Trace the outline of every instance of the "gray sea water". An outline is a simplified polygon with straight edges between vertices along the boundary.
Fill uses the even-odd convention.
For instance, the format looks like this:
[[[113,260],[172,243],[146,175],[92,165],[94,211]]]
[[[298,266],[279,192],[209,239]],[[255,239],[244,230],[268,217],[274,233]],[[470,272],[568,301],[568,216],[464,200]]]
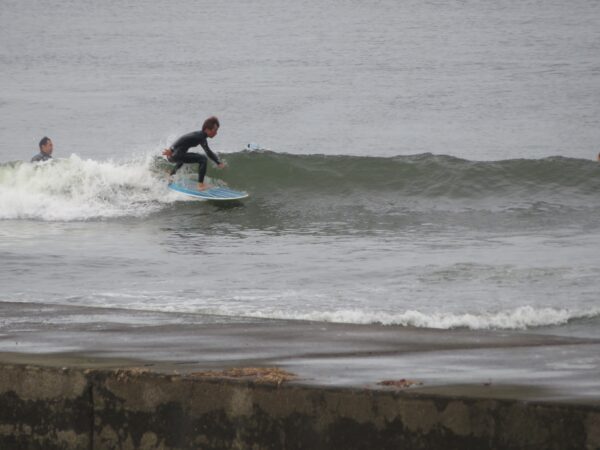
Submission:
[[[441,328],[506,329],[598,336],[600,317],[600,166],[594,160],[600,149],[600,4],[596,1],[407,1],[255,2],[67,1],[1,0],[0,21],[0,301],[207,314],[225,318],[258,317]],[[185,200],[167,190],[160,150],[216,113],[223,126],[211,145],[230,165],[223,173],[209,167],[209,176],[250,193],[246,202],[225,206]],[[35,166],[28,163],[44,134],[54,139],[55,162]],[[242,151],[248,143],[257,143],[262,150]],[[181,176],[194,176],[192,167]]]

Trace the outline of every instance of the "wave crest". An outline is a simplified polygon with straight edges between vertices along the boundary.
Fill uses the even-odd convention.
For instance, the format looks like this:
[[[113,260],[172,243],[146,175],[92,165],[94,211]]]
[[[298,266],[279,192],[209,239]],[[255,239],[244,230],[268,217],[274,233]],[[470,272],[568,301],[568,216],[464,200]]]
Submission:
[[[600,308],[583,311],[572,311],[567,309],[545,308],[535,308],[531,306],[522,306],[514,309],[496,312],[470,313],[451,313],[447,312],[429,313],[411,310],[400,313],[375,312],[356,310],[343,310],[315,312],[285,312],[279,311],[265,312],[250,312],[245,315],[250,317],[295,320],[305,320],[323,322],[360,324],[374,324],[408,326],[419,328],[444,329],[450,329],[463,328],[475,330],[522,330],[547,326],[562,325],[570,321],[600,316]]]

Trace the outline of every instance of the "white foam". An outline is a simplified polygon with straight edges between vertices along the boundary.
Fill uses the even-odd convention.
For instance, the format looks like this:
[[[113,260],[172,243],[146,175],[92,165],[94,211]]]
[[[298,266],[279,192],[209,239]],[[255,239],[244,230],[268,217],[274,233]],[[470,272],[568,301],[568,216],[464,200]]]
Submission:
[[[589,318],[600,316],[600,308],[594,308],[586,310],[573,310],[549,308],[536,308],[529,306],[523,306],[508,310],[495,312],[465,313],[461,314],[446,312],[430,313],[411,310],[395,313],[359,310],[308,311],[268,309],[257,310],[242,306],[236,307],[211,305],[210,307],[200,307],[192,305],[153,305],[152,309],[156,309],[166,312],[190,312],[204,314],[237,317],[244,317],[287,320],[301,320],[321,322],[356,324],[375,324],[409,326],[420,328],[445,329],[464,328],[475,330],[522,330],[539,327],[561,325],[573,320]]]
[[[185,314],[187,313],[240,318],[241,317],[264,319],[293,320],[354,324],[377,324],[436,329],[448,329],[463,328],[475,330],[522,330],[534,328],[563,325],[571,321],[600,318],[600,306],[583,306],[578,308],[540,307],[525,305],[499,310],[481,310],[470,312],[407,310],[392,312],[365,308],[343,309],[319,309],[311,307],[311,303],[296,301],[283,301],[280,291],[274,298],[265,293],[249,293],[223,297],[219,291],[204,291],[202,297],[190,297],[164,291],[154,291],[102,292],[68,298],[62,297],[55,303],[103,308],[114,308],[138,311],[159,312]],[[20,298],[13,296],[10,301],[32,302],[44,304],[48,302],[48,296]],[[280,305],[291,305],[287,308]]]
[[[529,306],[522,306],[514,309],[496,312],[468,313],[461,314],[444,312],[432,313],[427,313],[411,310],[395,314],[391,313],[354,310],[341,310],[321,312],[278,312],[274,311],[270,313],[248,314],[255,317],[266,317],[284,319],[293,319],[341,323],[399,325],[439,329],[465,328],[477,330],[482,329],[524,329],[545,326],[566,324],[570,320],[594,317],[600,315],[600,308],[591,309],[584,311],[571,311],[566,309],[544,308],[536,308]]]
[[[144,216],[161,208],[163,204],[174,201],[165,185],[151,170],[153,157],[149,155],[126,161],[96,161],[72,155],[68,158],[37,164],[25,163],[0,167],[0,219],[33,219],[53,221],[66,221],[129,216]]]
[[[540,327],[562,325],[573,320],[600,317],[600,307],[572,310],[561,308],[522,306],[499,311],[482,311],[477,313],[427,312],[411,310],[395,313],[359,309],[315,310],[281,309],[267,306],[263,303],[259,309],[252,307],[246,302],[236,303],[233,298],[229,301],[223,299],[211,301],[209,297],[193,301],[185,300],[177,296],[140,293],[131,296],[120,294],[111,295],[104,293],[97,296],[94,306],[102,307],[113,307],[137,310],[183,313],[191,313],[235,317],[245,317],[267,319],[292,320],[355,324],[375,324],[409,326],[420,328],[445,329],[464,328],[475,330],[521,330]],[[86,298],[85,304],[89,305],[90,298]]]

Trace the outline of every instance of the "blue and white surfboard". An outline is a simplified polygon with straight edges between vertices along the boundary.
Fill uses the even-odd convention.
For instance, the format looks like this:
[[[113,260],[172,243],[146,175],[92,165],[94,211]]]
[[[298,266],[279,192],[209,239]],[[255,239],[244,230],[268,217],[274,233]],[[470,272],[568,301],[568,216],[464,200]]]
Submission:
[[[201,191],[197,189],[198,182],[195,180],[187,179],[183,179],[169,184],[169,189],[182,194],[199,199],[215,201],[225,201],[240,200],[248,197],[247,193],[230,189],[229,187],[217,186]]]

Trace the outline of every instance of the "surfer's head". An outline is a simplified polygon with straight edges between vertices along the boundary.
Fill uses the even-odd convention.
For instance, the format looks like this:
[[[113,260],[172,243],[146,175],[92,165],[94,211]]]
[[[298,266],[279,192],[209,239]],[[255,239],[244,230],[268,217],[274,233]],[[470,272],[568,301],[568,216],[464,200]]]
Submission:
[[[202,127],[202,131],[206,133],[209,138],[211,138],[215,137],[217,133],[220,126],[220,123],[217,117],[213,116],[212,116],[205,120],[205,121]]]
[[[42,153],[49,155],[51,155],[53,150],[53,144],[50,138],[45,136],[40,140],[39,144],[39,148]]]

